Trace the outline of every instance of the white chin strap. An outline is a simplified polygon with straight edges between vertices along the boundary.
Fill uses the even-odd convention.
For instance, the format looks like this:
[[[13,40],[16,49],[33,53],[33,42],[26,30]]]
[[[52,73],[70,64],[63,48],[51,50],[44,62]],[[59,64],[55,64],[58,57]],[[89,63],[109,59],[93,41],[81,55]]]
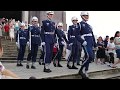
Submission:
[[[83,17],[84,21],[88,21],[88,19],[86,19],[86,18],[82,16],[82,19]]]

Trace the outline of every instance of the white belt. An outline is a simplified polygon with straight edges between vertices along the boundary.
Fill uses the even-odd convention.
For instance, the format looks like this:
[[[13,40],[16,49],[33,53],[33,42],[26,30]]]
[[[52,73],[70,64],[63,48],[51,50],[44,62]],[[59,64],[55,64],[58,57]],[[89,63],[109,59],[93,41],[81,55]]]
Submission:
[[[43,34],[54,34],[54,32],[46,32]]]
[[[39,35],[30,35],[33,37],[39,37]]]
[[[69,37],[74,37],[75,39],[75,36],[71,36]]]
[[[24,37],[20,37],[20,39],[27,39]]]
[[[81,36],[83,37],[88,36],[92,36],[91,32],[90,34],[85,34]]]

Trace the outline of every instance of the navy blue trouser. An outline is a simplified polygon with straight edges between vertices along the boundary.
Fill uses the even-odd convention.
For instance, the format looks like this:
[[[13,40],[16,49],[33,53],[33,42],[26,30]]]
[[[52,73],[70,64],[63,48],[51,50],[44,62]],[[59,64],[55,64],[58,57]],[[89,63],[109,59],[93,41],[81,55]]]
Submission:
[[[37,53],[38,51],[38,46],[40,45],[36,44],[32,44],[31,46],[31,50],[28,55],[27,60],[28,61],[30,61],[32,57],[32,61],[32,62],[36,62]]]
[[[57,60],[58,58],[58,61],[61,61],[63,50],[64,45],[59,45],[59,49],[58,53],[56,57]]]
[[[20,50],[19,48],[17,60],[23,61],[25,50],[26,49],[26,45],[20,45]]]
[[[44,63],[46,64],[47,63],[51,63],[52,59],[53,52],[53,48],[54,44],[53,44],[46,42],[44,48]]]
[[[82,47],[80,46],[78,46],[78,52],[77,63],[80,63],[81,58],[80,60],[81,57],[82,49]]]
[[[82,65],[80,70],[83,70],[84,67],[86,72],[87,70],[88,72],[89,67],[89,63],[94,59],[94,56],[92,47],[91,47],[87,45],[88,46],[83,46],[83,47],[85,54],[85,59]]]
[[[77,44],[73,44],[72,47],[72,53],[70,57],[69,61],[73,61],[73,63],[76,63],[78,58],[78,56],[79,46]]]

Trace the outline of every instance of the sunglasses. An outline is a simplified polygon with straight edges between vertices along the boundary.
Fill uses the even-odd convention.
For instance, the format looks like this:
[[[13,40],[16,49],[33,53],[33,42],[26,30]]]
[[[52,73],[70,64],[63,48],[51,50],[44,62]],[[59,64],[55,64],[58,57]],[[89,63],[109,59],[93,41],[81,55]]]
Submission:
[[[75,21],[79,21],[77,20],[72,20]]]
[[[85,16],[90,16],[88,15],[82,15]]]
[[[50,15],[54,15],[52,14],[47,14]]]
[[[36,21],[31,21],[34,22],[38,22]]]
[[[60,27],[64,27],[62,26],[57,26]]]

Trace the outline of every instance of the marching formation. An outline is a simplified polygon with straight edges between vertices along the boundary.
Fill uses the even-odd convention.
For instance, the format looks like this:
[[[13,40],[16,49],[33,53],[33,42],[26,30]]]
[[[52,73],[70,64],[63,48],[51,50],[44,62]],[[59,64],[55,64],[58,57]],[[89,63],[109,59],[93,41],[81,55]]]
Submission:
[[[72,17],[71,22],[72,20],[73,25],[69,26],[68,33],[68,35],[65,34],[63,28],[63,23],[61,22],[60,21],[57,25],[52,19],[55,13],[52,11],[48,11],[46,12],[47,16],[46,20],[43,20],[41,26],[39,26],[38,19],[36,16],[32,17],[32,25],[29,26],[27,30],[25,27],[25,23],[21,23],[20,25],[20,29],[17,31],[16,36],[16,44],[18,49],[17,66],[23,66],[22,63],[24,57],[26,46],[30,47],[29,48],[29,52],[27,57],[27,61],[26,68],[29,69],[30,69],[30,62],[32,62],[31,69],[36,69],[35,64],[38,51],[39,47],[42,51],[42,62],[40,59],[39,63],[44,65],[43,72],[47,72],[48,73],[53,71],[50,69],[50,65],[53,60],[53,65],[56,67],[62,67],[61,63],[60,62],[61,60],[64,47],[65,46],[67,46],[66,52],[66,56],[67,64],[68,69],[78,69],[76,65],[78,64],[78,60],[80,57],[79,55],[81,51],[82,47],[85,53],[85,58],[79,71],[79,74],[83,77],[88,77],[87,74],[87,72],[89,68],[89,63],[94,60],[94,55],[93,48],[96,48],[97,46],[96,42],[95,41],[94,35],[91,27],[87,22],[89,18],[89,13],[85,11],[81,12],[81,16],[82,20],[81,22],[78,22],[78,18],[76,17]],[[54,54],[53,52],[53,48],[54,50],[56,46],[57,50],[57,54]]]

